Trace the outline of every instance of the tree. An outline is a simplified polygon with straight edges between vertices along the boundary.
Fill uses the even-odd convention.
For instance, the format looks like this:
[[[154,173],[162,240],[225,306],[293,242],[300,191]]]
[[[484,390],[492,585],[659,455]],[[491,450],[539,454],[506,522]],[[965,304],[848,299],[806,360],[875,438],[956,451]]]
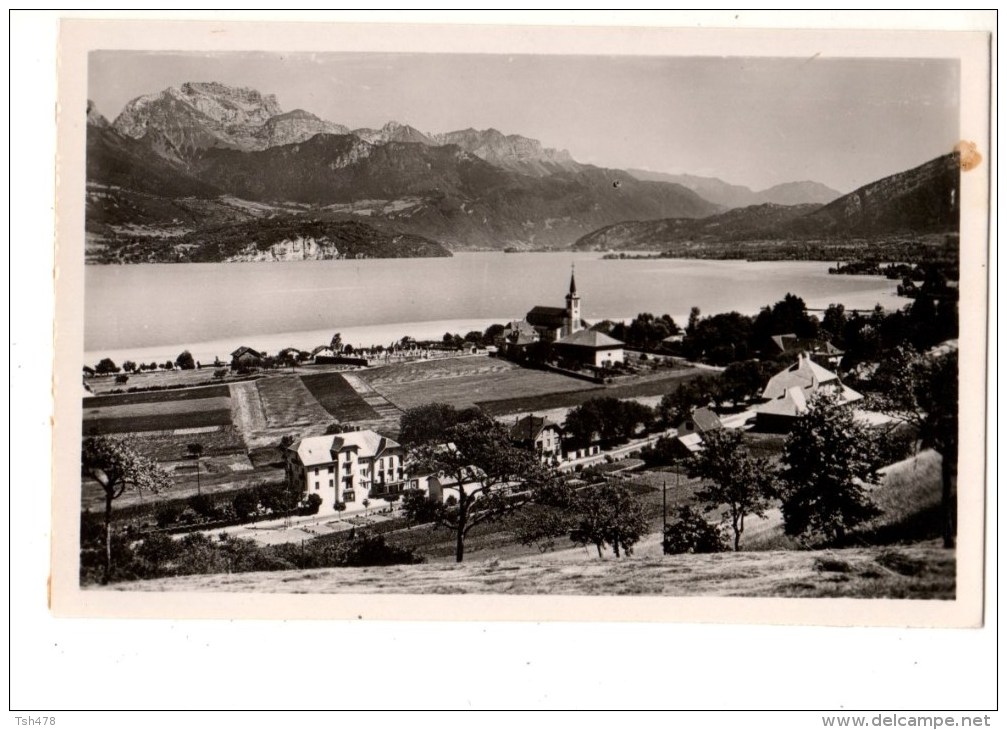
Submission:
[[[400,419],[400,425],[399,442],[407,447],[431,442],[443,443],[448,429],[463,421],[473,419],[478,413],[477,409],[465,409],[460,411],[450,405],[441,403],[431,403],[406,410]]]
[[[932,448],[941,454],[942,478],[942,539],[945,547],[952,548],[955,544],[955,505],[954,482],[957,474],[958,450],[958,351],[936,356],[922,355],[911,352],[908,348],[899,348],[887,361],[885,371],[889,377],[881,398],[883,410],[915,427],[923,448]]]
[[[330,341],[330,347],[334,353],[338,354],[341,350],[342,342],[341,333],[336,332],[332,337]]]
[[[99,362],[95,367],[95,372],[100,375],[106,375],[120,372],[120,368],[111,359],[106,357],[100,360]]]
[[[187,444],[186,449],[189,456],[195,460],[196,464],[197,486],[197,494],[201,494],[200,473],[200,460],[204,450],[204,446],[197,442]]]
[[[170,486],[170,479],[155,463],[139,454],[132,439],[100,436],[85,439],[82,450],[82,475],[94,479],[105,491],[105,545],[106,549],[103,582],[107,584],[111,580],[112,566],[112,503],[127,490],[156,493]]]
[[[119,373],[121,374],[116,374],[115,379],[115,384],[125,384],[129,381],[129,376],[124,373]]]
[[[598,438],[605,442],[624,441],[633,437],[639,428],[649,428],[654,419],[654,411],[648,407],[635,401],[622,401],[613,397],[591,398],[568,412],[563,429],[579,444],[588,444]]]
[[[498,338],[502,337],[505,329],[504,325],[500,324],[493,324],[488,327],[483,334],[483,342],[487,344],[495,344]]]
[[[699,307],[695,306],[691,307],[686,329],[686,334],[690,336],[694,335],[700,319],[701,311]]]
[[[190,370],[195,369],[195,362],[191,353],[187,350],[185,350],[175,359],[175,364],[179,369],[186,370]]]
[[[137,364],[133,361],[127,360],[123,362],[122,369],[125,373],[134,373],[137,369]]]
[[[760,393],[768,379],[768,375],[763,366],[757,361],[751,360],[732,363],[727,366],[720,379],[721,390],[724,395],[736,404],[749,400]]]
[[[719,404],[725,399],[725,391],[721,384],[721,377],[703,375],[682,383],[673,391],[664,395],[657,408],[658,417],[667,425],[673,426],[681,423],[691,418],[693,410],[699,407],[708,406],[711,402]]]
[[[836,346],[841,348],[844,346],[843,337],[847,321],[847,317],[845,311],[845,307],[841,304],[830,304],[823,316],[821,328],[829,335],[831,340]]]
[[[728,548],[721,527],[710,523],[701,515],[688,506],[682,506],[677,509],[677,518],[665,527],[662,544],[664,554],[673,554],[692,553],[696,554],[722,552]]]
[[[425,442],[415,447],[410,454],[413,471],[442,474],[442,488],[458,501],[452,507],[428,498],[416,491],[408,492],[403,502],[403,509],[407,517],[416,522],[431,522],[454,531],[456,544],[455,555],[457,562],[463,562],[466,537],[475,526],[502,518],[532,500],[538,492],[551,486],[554,473],[541,465],[535,455],[512,444],[504,427],[487,416],[480,414],[474,418],[452,425],[444,432],[444,443]]]
[[[578,492],[574,500],[574,524],[570,534],[570,539],[581,545],[594,544],[601,558],[604,545],[610,545],[616,557],[631,555],[633,547],[648,530],[648,525],[642,504],[620,483],[604,483],[596,487],[590,487]]]
[[[741,431],[721,429],[703,435],[703,449],[689,461],[689,476],[710,481],[696,495],[708,513],[722,508],[722,517],[729,521],[734,534],[734,551],[739,551],[746,515],[765,517],[765,512],[776,493],[774,473],[768,461],[751,457],[744,446]]]
[[[869,498],[865,487],[879,483],[877,449],[866,428],[856,421],[851,410],[832,395],[819,395],[812,398],[807,412],[797,420],[784,445],[782,507],[786,533],[790,535],[812,534],[820,536],[833,543],[841,542],[851,528],[881,513]]]

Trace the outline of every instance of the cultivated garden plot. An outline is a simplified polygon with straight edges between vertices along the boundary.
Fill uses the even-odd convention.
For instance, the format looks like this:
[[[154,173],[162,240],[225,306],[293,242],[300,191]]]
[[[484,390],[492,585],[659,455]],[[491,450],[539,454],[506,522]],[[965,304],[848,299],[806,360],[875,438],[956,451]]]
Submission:
[[[339,372],[328,372],[301,376],[301,382],[330,416],[340,422],[349,422],[370,421],[379,419],[378,414],[346,380]]]
[[[359,373],[372,387],[402,410],[433,402],[445,403],[460,408],[468,408],[478,403],[509,397],[538,398],[542,396],[571,391],[587,390],[596,387],[592,383],[551,372],[519,368],[512,363],[487,357],[471,357],[383,368]]]
[[[143,393],[141,398],[133,398],[129,395],[121,396],[128,402],[113,405],[109,403],[114,396],[103,398],[101,402],[105,404],[93,408],[89,400],[85,400],[83,412],[83,435],[91,435],[156,431],[231,425],[230,400],[228,396],[220,396],[179,398],[179,394],[171,391]]]
[[[256,383],[266,416],[267,425],[271,428],[280,428],[292,426],[306,426],[325,422],[328,417],[325,410],[297,376],[281,375],[259,379]]]
[[[542,371],[519,371],[526,373],[532,373],[564,379],[573,383],[579,383],[580,387],[546,390],[545,381],[539,381],[543,385],[541,392],[528,392],[518,395],[521,391],[512,389],[510,396],[497,399],[490,397],[477,400],[476,404],[491,416],[563,408],[571,408],[582,404],[591,398],[602,397],[628,398],[662,396],[673,391],[686,381],[701,374],[700,370],[674,370],[665,375],[603,387]]]

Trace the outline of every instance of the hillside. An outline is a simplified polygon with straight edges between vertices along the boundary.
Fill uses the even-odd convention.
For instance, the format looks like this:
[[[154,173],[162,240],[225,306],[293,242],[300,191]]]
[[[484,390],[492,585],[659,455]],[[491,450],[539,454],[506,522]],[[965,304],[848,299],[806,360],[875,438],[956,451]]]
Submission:
[[[576,549],[529,558],[366,568],[345,568],[194,576],[113,584],[114,590],[286,593],[496,594],[716,596],[824,597],[953,599],[955,595],[955,554],[932,541],[909,546],[818,551],[784,551],[664,556],[652,549],[634,557],[597,559],[588,551]]]
[[[669,174],[636,169],[631,169],[627,171],[638,179],[643,180],[668,182],[683,185],[709,201],[728,208],[746,207],[768,203],[781,205],[826,204],[840,197],[842,193],[820,183],[812,181],[789,182],[773,186],[764,190],[754,191],[746,186],[728,183],[718,178],[683,174]]]
[[[107,241],[103,247],[90,253],[96,263],[297,261],[309,260],[451,256],[451,252],[438,242],[411,234],[390,233],[358,221],[320,221],[288,216],[279,216],[266,219],[204,227],[178,236],[164,237],[126,237]]]
[[[746,241],[814,242],[859,238],[866,239],[897,235],[920,235],[956,232],[958,227],[958,209],[959,159],[956,153],[943,156],[912,169],[889,176],[865,186],[826,205],[785,205],[765,204],[740,208],[704,218],[689,220],[674,219],[626,221],[594,231],[578,240],[573,247],[578,250],[677,250],[683,255],[700,255],[711,249],[710,245]]]
[[[92,247],[128,236],[171,237],[220,223],[219,214],[238,222],[256,219],[252,209],[298,207],[297,215],[313,220],[364,218],[380,230],[435,239],[454,249],[562,248],[592,230],[621,220],[708,216],[719,208],[681,185],[640,181],[624,172],[578,164],[564,151],[547,148],[536,140],[491,129],[429,134],[393,121],[380,128],[353,130],[301,109],[285,113],[274,96],[216,83],[187,83],[130,101],[111,125],[90,104],[88,108],[88,235]],[[222,211],[218,202],[225,197],[246,202]],[[188,260],[182,254],[161,260]]]

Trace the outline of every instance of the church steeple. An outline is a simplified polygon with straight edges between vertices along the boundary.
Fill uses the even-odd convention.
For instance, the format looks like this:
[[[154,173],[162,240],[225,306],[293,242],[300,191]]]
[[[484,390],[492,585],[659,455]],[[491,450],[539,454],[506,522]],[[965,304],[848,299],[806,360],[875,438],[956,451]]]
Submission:
[[[576,287],[574,266],[572,264],[569,292],[566,296],[567,307],[566,326],[567,334],[571,334],[583,328],[580,313],[580,300]]]

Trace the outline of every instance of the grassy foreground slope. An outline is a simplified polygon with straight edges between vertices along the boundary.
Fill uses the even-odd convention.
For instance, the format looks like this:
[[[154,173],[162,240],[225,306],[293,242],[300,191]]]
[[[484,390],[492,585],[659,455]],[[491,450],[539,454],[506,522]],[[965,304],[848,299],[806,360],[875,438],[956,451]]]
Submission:
[[[664,556],[647,549],[632,558],[599,560],[578,549],[521,559],[371,568],[351,568],[196,576],[116,584],[116,590],[173,591],[222,591],[272,593],[506,594],[827,597],[950,599],[955,598],[955,552],[943,549],[936,540],[909,546],[860,548],[824,551],[780,551],[753,553]]]

